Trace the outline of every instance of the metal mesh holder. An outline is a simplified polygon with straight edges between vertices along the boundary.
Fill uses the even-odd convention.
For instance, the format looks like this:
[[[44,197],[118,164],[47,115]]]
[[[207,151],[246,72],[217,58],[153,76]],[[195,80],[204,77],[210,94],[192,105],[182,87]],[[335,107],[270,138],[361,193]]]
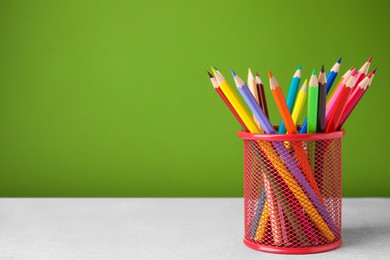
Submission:
[[[341,138],[344,134],[344,131],[330,133],[291,135],[264,135],[239,132],[239,136],[244,140],[244,188],[245,210],[245,232],[244,243],[254,249],[269,252],[291,254],[301,254],[322,252],[334,249],[341,245],[341,207],[342,199],[341,150]]]

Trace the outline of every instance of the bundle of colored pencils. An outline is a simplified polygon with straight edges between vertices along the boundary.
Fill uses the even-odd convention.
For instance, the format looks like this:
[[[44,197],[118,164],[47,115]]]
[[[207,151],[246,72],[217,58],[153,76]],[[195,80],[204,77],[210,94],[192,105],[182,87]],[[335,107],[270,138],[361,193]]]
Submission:
[[[339,73],[341,61],[341,58],[336,62],[327,75],[326,75],[323,64],[317,79],[316,69],[313,69],[309,82],[307,78],[299,89],[301,78],[301,67],[299,65],[292,78],[286,99],[285,99],[280,87],[279,83],[274,75],[268,70],[271,91],[278,109],[282,118],[277,133],[280,134],[294,134],[298,132],[301,134],[311,133],[339,131],[370,86],[376,73],[376,69],[368,73],[372,58],[371,56],[358,71],[354,68],[350,69],[342,75],[331,94],[329,93]],[[238,90],[246,102],[253,114],[253,119],[245,107],[240,101],[228,82],[217,68],[212,68],[213,74],[208,72],[209,77],[215,90],[231,111],[246,132],[261,133],[260,129],[262,129],[267,133],[271,132],[266,127],[270,121],[263,83],[257,72],[255,78],[249,68],[248,73],[247,85],[234,71],[231,72]],[[307,116],[300,128],[298,122],[303,110],[307,98]],[[251,131],[250,128],[257,131]]]
[[[326,75],[323,65],[317,79],[316,70],[313,70],[309,82],[307,78],[299,89],[301,77],[301,65],[293,74],[286,100],[283,94],[279,83],[275,76],[268,70],[271,93],[281,116],[280,126],[276,129],[270,122],[263,82],[257,72],[255,78],[249,68],[247,84],[232,70],[232,75],[237,88],[253,115],[249,113],[246,107],[219,70],[215,67],[208,74],[214,88],[220,97],[236,118],[245,132],[263,134],[305,134],[328,133],[340,130],[343,125],[368,89],[372,82],[376,71],[368,72],[372,57],[356,72],[355,68],[349,69],[339,80],[331,94],[327,97],[336,79],[340,69],[341,57]],[[314,175],[309,154],[313,155],[320,168],[322,168],[323,158],[328,148],[325,144],[316,154],[315,147],[305,147],[299,142],[288,143],[275,141],[257,143],[259,150],[266,162],[278,174],[263,172],[264,176],[255,214],[252,219],[251,230],[251,237],[258,242],[264,238],[269,222],[274,244],[287,247],[288,241],[286,237],[286,223],[283,216],[279,218],[275,216],[275,212],[282,212],[277,207],[282,207],[289,223],[302,223],[302,227],[296,224],[292,227],[301,243],[305,244],[305,238],[300,237],[303,232],[311,237],[311,243],[318,243],[319,236],[314,232],[314,226],[326,241],[334,241],[340,232],[325,206],[318,181]],[[298,125],[302,113],[307,98],[307,116],[302,126]],[[285,190],[277,194],[278,202],[274,201],[276,191]]]

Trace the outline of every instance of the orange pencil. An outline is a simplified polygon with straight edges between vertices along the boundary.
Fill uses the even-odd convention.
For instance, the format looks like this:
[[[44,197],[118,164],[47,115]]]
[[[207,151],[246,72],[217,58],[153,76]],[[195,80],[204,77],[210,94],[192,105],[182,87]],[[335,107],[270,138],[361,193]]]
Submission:
[[[276,79],[272,74],[270,70],[268,70],[270,85],[272,93],[273,96],[286,128],[290,134],[296,134],[298,133],[295,126],[288,108],[283,94],[279,85],[279,83]]]
[[[274,77],[270,71],[268,71],[271,90],[279,111],[281,115],[287,130],[288,134],[298,134],[298,133],[287,106],[285,99],[281,90],[280,85],[276,78]],[[297,156],[299,162],[301,166],[306,178],[321,201],[322,201],[322,197],[316,181],[306,154],[302,146],[298,143],[292,142],[292,146]]]

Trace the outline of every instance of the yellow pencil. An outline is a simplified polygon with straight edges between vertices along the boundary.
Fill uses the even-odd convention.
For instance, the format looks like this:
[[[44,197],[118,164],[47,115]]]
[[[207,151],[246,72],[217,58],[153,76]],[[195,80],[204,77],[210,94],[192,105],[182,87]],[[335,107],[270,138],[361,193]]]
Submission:
[[[293,108],[292,117],[295,126],[299,125],[298,124],[299,118],[303,110],[304,105],[306,100],[307,94],[307,80],[306,78],[299,92]]]
[[[263,237],[265,233],[268,221],[270,215],[269,212],[268,206],[267,202],[264,206],[262,213],[262,217],[259,223],[259,225],[255,235],[255,240],[257,241],[262,240]]]
[[[219,87],[225,95],[244,123],[247,127],[251,133],[260,133],[264,134],[264,131],[256,125],[252,118],[249,114],[236,95],[229,84],[219,71],[216,71],[212,68],[218,83]],[[263,210],[260,221],[259,228],[265,230],[256,233],[256,239],[261,240],[265,232],[266,225],[268,221],[269,217],[268,203],[266,201]]]

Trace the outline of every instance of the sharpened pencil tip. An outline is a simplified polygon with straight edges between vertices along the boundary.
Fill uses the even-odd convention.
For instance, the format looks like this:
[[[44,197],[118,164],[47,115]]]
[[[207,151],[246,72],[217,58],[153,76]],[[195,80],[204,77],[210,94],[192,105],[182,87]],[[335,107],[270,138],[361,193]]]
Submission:
[[[322,63],[321,72],[324,73],[325,72],[324,67],[324,65]]]
[[[298,66],[297,70],[301,70],[301,65],[298,65]]]
[[[213,66],[216,71],[218,71],[218,68],[215,66]]]
[[[316,75],[316,69],[314,68],[312,72],[312,75]]]
[[[270,70],[268,70],[268,74],[269,78],[273,78],[271,77],[273,76]]]
[[[256,71],[256,76],[260,77],[259,76],[259,73],[257,72]]]
[[[351,70],[351,76],[355,76],[356,72],[356,68],[353,68],[352,72]]]
[[[236,73],[231,69],[232,76],[235,77],[236,75]]]
[[[338,63],[340,64],[342,60],[342,57],[340,57],[337,62]]]
[[[368,62],[371,62],[373,57],[371,55],[370,58],[369,57]]]
[[[208,71],[207,71],[209,78],[213,78],[213,75]]]
[[[371,78],[376,72],[377,68],[376,68],[372,71],[371,71],[367,77]]]

